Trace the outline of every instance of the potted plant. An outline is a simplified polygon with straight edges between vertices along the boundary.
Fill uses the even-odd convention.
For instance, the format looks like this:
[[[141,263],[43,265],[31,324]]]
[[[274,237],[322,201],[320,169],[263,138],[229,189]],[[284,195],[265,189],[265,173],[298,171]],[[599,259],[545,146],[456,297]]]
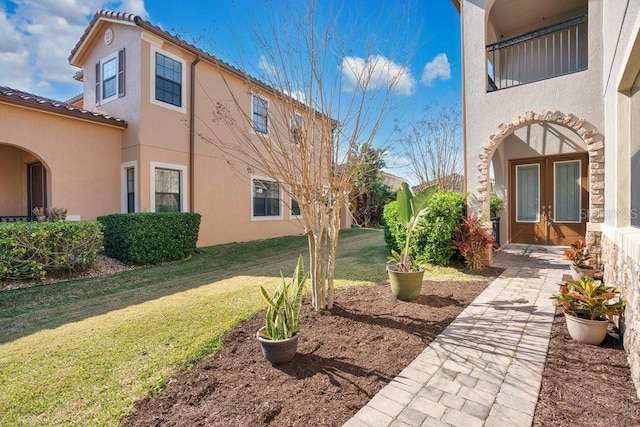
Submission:
[[[470,214],[462,220],[462,224],[456,231],[454,238],[454,244],[464,258],[467,265],[470,269],[479,269],[488,266],[491,262],[490,257],[493,243],[495,242],[493,235],[488,232],[484,224],[474,215]]]
[[[410,301],[416,299],[420,293],[424,271],[417,261],[412,258],[410,245],[413,232],[423,225],[427,204],[432,195],[436,192],[437,186],[430,186],[423,189],[414,195],[407,183],[403,182],[396,196],[400,223],[404,228],[406,233],[404,245],[400,253],[393,251],[387,269],[389,276],[392,293],[397,298],[404,301]]]
[[[563,284],[558,292],[552,295],[551,299],[555,300],[556,304],[563,307],[569,333],[574,340],[589,344],[598,345],[604,340],[607,330],[608,320],[611,316],[623,314],[626,302],[621,300],[619,292],[613,287],[607,286],[601,281],[588,276],[584,276],[576,281],[570,281]]]
[[[275,291],[273,295],[269,295],[262,285],[260,288],[261,294],[267,305],[265,326],[260,329],[256,335],[261,347],[263,354],[268,361],[274,365],[287,363],[294,358],[297,349],[299,329],[298,330],[299,315],[304,287],[308,274],[304,273],[303,259],[300,255],[291,282],[287,283],[282,275],[282,284]]]
[[[490,198],[490,219],[492,226],[492,233],[494,240],[493,246],[498,248],[500,244],[500,218],[498,215],[498,211],[502,208],[503,204],[503,200],[493,193],[491,193]]]
[[[571,261],[570,270],[571,268],[571,276],[575,282],[584,276],[588,276],[593,277],[595,273],[595,269],[592,263],[593,256],[588,253],[586,242],[580,239],[572,243],[569,248],[564,251],[565,258]]]

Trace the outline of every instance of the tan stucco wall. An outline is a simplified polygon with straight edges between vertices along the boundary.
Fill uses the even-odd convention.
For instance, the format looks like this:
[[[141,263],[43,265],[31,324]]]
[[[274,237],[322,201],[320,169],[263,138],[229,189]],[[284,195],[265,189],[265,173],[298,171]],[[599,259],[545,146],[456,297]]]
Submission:
[[[26,162],[33,159],[28,153],[34,154],[46,167],[49,188],[48,203],[50,207],[68,208],[68,215],[79,215],[81,220],[94,220],[97,216],[120,211],[120,186],[119,177],[121,130],[88,122],[26,109],[0,104],[0,156],[6,153],[10,158],[0,157],[3,172],[0,173],[3,178],[10,169],[16,174],[11,179],[12,192],[20,193],[21,201],[21,215],[26,215]],[[15,214],[15,205],[12,205],[6,215]],[[0,204],[0,215],[5,214]]]

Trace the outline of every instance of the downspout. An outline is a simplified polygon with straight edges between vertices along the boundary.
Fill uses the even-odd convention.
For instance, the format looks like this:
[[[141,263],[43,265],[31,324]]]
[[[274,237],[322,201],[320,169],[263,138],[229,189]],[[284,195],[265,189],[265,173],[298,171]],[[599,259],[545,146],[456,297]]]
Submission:
[[[197,54],[195,60],[191,63],[190,74],[191,83],[190,86],[189,125],[189,152],[190,156],[189,163],[189,212],[194,212],[194,180],[195,150],[195,68],[201,59],[201,55]]]
[[[463,165],[464,183],[463,190],[466,194],[467,190],[468,169],[467,148],[467,139],[466,132],[467,134],[466,113],[466,86],[465,63],[465,51],[464,46],[465,42],[464,35],[464,28],[463,5],[463,1],[457,1],[459,14],[460,14],[461,36],[461,62],[462,84],[462,104],[463,144],[463,152],[464,160]]]

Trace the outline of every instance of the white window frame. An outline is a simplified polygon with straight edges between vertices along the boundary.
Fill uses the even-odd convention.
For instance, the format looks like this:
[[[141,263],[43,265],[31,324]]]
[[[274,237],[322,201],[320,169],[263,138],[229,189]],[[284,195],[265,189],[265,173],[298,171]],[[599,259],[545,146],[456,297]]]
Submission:
[[[269,137],[269,132],[270,124],[271,120],[269,118],[270,102],[268,98],[255,93],[253,93],[251,97],[251,129],[253,133],[257,135],[261,135],[264,137]],[[263,132],[256,130],[254,120],[254,98],[260,99],[266,102],[267,106],[266,109],[267,113],[266,118],[266,132]]]
[[[555,223],[562,224],[580,224],[582,221],[581,217],[582,215],[582,177],[582,160],[578,159],[571,159],[573,160],[553,161],[553,193],[554,203],[553,208],[554,210],[553,215],[553,219]],[[578,204],[580,211],[578,216],[578,220],[574,221],[557,221],[556,218],[557,217],[556,210],[558,203],[556,191],[556,164],[565,163],[575,163],[578,162],[579,177],[579,181],[578,183],[580,187],[579,196],[579,204]]]
[[[134,172],[134,211],[139,213],[139,197],[138,164],[138,160],[121,163],[121,213],[128,213],[127,174],[127,170],[133,168]]]
[[[180,174],[180,197],[181,201],[180,212],[188,212],[188,206],[187,178],[187,166],[181,165],[150,161],[150,201],[149,212],[155,212],[156,201],[155,198],[155,185],[156,169],[165,169],[178,171]]]
[[[250,213],[251,221],[260,221],[283,220],[283,193],[282,186],[275,180],[269,177],[256,175],[251,175],[250,188]],[[253,188],[254,190],[254,181],[256,180],[267,181],[276,183],[279,187],[279,216],[254,216],[254,205],[253,201],[254,197]]]
[[[99,64],[100,72],[100,93],[98,98],[99,100],[99,105],[106,104],[116,99],[119,97],[118,90],[118,83],[119,61],[118,57],[120,52],[116,51],[115,52],[104,58],[100,60]],[[104,73],[103,64],[115,59],[115,94],[103,100],[104,88]]]
[[[165,108],[181,113],[186,114],[186,73],[187,75],[186,61],[182,58],[159,48],[155,44],[150,44],[150,103]],[[182,70],[181,75],[181,106],[179,107],[156,99],[155,95],[156,89],[156,53],[159,53],[171,59],[181,63]]]

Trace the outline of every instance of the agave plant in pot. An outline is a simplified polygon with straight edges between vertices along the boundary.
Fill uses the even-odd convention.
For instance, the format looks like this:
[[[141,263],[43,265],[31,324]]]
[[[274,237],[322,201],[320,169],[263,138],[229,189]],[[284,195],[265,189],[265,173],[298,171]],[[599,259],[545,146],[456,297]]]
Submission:
[[[627,303],[620,298],[620,293],[613,287],[607,286],[601,281],[588,276],[584,276],[576,281],[570,281],[563,284],[558,292],[552,295],[551,299],[555,300],[556,304],[563,307],[569,334],[574,340],[588,344],[599,345],[606,336],[609,318],[615,315],[621,315]]]
[[[564,251],[565,258],[571,261],[570,270],[571,268],[571,276],[575,282],[584,276],[588,276],[593,277],[595,273],[595,267],[592,265],[593,257],[589,252],[585,241],[580,239],[572,243],[569,248]]]
[[[274,365],[284,364],[292,360],[296,353],[299,333],[299,315],[305,283],[308,275],[304,270],[302,255],[300,255],[291,280],[288,284],[282,275],[282,283],[271,296],[261,285],[260,289],[261,294],[267,305],[265,324],[257,333],[257,338],[261,346],[262,352],[266,359]]]
[[[411,255],[411,239],[414,231],[420,227],[424,226],[424,220],[427,204],[432,195],[436,192],[438,186],[430,186],[423,189],[414,195],[407,183],[403,182],[397,193],[397,200],[399,219],[406,232],[404,245],[400,253],[393,251],[387,269],[389,275],[391,288],[393,295],[400,300],[409,301],[416,299],[420,293],[424,271]]]

